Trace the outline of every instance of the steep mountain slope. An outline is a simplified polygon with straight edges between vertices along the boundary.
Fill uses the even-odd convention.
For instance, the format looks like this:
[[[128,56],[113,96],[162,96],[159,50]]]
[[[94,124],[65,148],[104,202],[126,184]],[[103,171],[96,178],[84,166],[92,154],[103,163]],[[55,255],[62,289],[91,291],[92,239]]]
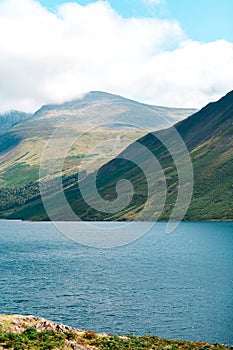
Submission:
[[[27,113],[26,113],[19,111],[13,110],[11,111],[0,115],[0,135],[5,133],[10,130],[13,126],[25,120],[29,119],[32,115]]]
[[[163,128],[175,123],[176,121],[186,117],[195,111],[191,109],[178,109],[152,106],[140,103],[118,96],[102,92],[90,92],[76,100],[57,105],[48,105],[44,106],[34,114],[32,118],[22,121],[11,128],[8,133],[0,136],[0,187],[12,188],[26,185],[30,182],[33,182],[38,180],[41,157],[48,141],[56,129],[61,125],[59,137],[54,136],[54,149],[57,149],[62,140],[65,146],[73,136],[80,140],[73,144],[67,156],[64,166],[64,173],[70,175],[78,171],[80,162],[83,157],[88,153],[88,161],[91,167],[92,163],[96,161],[107,161],[113,158],[132,142],[144,135],[150,130],[154,130]],[[115,144],[114,150],[105,158],[105,149],[102,145],[108,139],[112,139]],[[95,145],[99,145],[97,150]]]
[[[194,189],[191,204],[188,210],[185,218],[188,220],[233,220],[233,149],[233,90],[217,102],[209,104],[200,111],[174,126],[183,139],[189,151],[192,161],[194,173]],[[138,141],[152,152],[162,165],[166,175],[167,183],[167,197],[165,207],[160,219],[168,219],[176,199],[178,186],[178,179],[177,170],[173,160],[167,149],[163,146],[159,140],[163,135],[169,139],[173,137],[172,128],[164,131],[160,131],[154,134],[149,134]],[[118,217],[122,219],[135,219],[143,206],[143,198],[146,198],[146,189],[142,185],[145,180],[137,167],[130,165],[125,161],[116,160],[119,164],[116,176],[109,176],[109,172],[114,163],[107,164],[101,171],[102,175],[101,183],[105,183],[105,188],[109,187],[113,191],[115,183],[122,174],[127,174],[127,178],[134,184],[140,184],[137,195],[138,199],[134,199],[128,207]],[[133,143],[121,156],[124,158],[124,153],[135,154],[135,146]],[[154,215],[152,209],[150,219],[153,219]],[[101,187],[99,191],[104,191]]]
[[[192,160],[194,175],[194,189],[191,204],[185,217],[186,220],[233,220],[233,180],[232,176],[233,170],[233,90],[217,102],[211,103],[195,114],[174,126],[184,140]],[[138,144],[149,150],[160,163],[166,177],[167,197],[160,219],[168,220],[177,197],[179,185],[177,169],[171,154],[160,140],[165,138],[175,145],[177,139],[173,139],[173,127],[168,129],[148,134],[126,148],[118,158],[114,159],[100,168],[96,174],[98,191],[102,198],[110,202],[117,198],[116,187],[117,182],[122,179],[127,179],[134,185],[134,195],[130,203],[117,213],[106,212],[90,207],[83,199],[80,192],[80,186],[82,179],[78,182],[76,176],[69,178],[70,182],[64,180],[65,194],[66,198],[74,211],[82,220],[143,220],[141,214],[145,205],[148,207],[146,220],[153,220],[159,215],[151,202],[147,203],[148,193],[148,179],[152,186],[157,186],[157,195],[160,200],[160,185],[162,190],[162,179],[159,173],[150,174],[150,178],[146,178],[144,170],[152,160],[147,158],[143,170],[127,159],[142,159],[144,151],[138,148]],[[21,196],[22,203],[17,203],[9,211],[2,211],[2,216],[6,217],[39,220],[44,220],[48,218],[38,193],[38,188],[33,187],[27,191],[32,195],[28,201]],[[60,193],[54,194],[48,191],[48,199],[55,203],[53,216],[60,220],[69,219],[69,217],[64,218],[64,209],[62,205],[58,206]],[[87,175],[85,182],[92,181],[91,175]],[[49,182],[46,189],[52,187]]]
[[[178,131],[185,143],[190,154],[192,161],[194,173],[194,186],[191,204],[184,219],[191,220],[233,220],[233,145],[233,90],[217,102],[211,103],[195,114],[175,125],[176,130]],[[162,136],[169,139],[173,137],[172,129],[168,129],[154,134],[149,134],[139,140],[139,142],[152,152],[156,158],[160,161],[166,176],[167,183],[167,192],[166,203],[160,219],[168,220],[177,196],[179,183],[176,165],[167,149],[159,140]],[[146,200],[147,194],[145,186],[146,181],[138,168],[125,161],[116,160],[118,166],[117,175],[109,177],[109,172],[114,163],[107,164],[101,171],[102,175],[101,183],[105,183],[105,189],[110,187],[113,193],[115,184],[122,174],[127,174],[127,179],[138,186],[136,197],[124,211],[118,215],[120,219],[136,219]],[[135,145],[131,144],[128,149],[120,155],[124,158],[124,153],[135,154]],[[154,218],[156,213],[152,209],[150,219]],[[104,191],[101,187],[99,191]]]

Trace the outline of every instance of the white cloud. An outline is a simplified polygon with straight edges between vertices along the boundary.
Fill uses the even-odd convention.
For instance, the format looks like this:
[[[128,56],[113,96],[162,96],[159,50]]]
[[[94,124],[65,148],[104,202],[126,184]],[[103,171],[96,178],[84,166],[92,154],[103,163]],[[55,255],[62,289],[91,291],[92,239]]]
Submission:
[[[101,90],[119,94],[127,97],[162,105],[199,107],[219,97],[232,88],[233,74],[232,68],[233,54],[233,44],[225,41],[218,41],[205,44],[189,40],[176,21],[153,19],[123,18],[113,10],[107,2],[98,2],[83,6],[76,3],[67,3],[59,7],[57,13],[52,13],[33,0],[0,0],[0,110],[19,109],[28,111],[33,110],[46,103],[59,102],[77,97],[81,93],[91,90]]]

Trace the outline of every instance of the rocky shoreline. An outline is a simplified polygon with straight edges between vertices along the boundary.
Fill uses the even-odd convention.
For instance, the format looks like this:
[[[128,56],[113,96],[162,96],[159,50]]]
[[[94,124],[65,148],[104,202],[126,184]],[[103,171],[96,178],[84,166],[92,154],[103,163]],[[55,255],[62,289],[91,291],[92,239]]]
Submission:
[[[78,329],[65,325],[30,315],[26,316],[22,315],[0,315],[0,350],[9,349],[14,350],[39,349],[50,350],[54,349],[75,350],[87,350],[108,349],[112,350],[129,349],[146,349],[150,350],[155,349],[169,349],[173,350],[178,349],[196,350],[203,349],[214,349],[218,350],[229,349],[233,349],[233,346],[226,346],[222,344],[211,344],[203,342],[188,342],[181,340],[169,340],[151,336],[147,336],[139,337],[130,335],[128,336],[122,336],[118,335],[114,336],[104,333],[100,334],[90,331]]]
[[[32,315],[26,315],[28,316],[20,315],[0,315],[0,326],[5,332],[22,333],[26,331],[27,329],[32,328],[38,332],[51,331],[61,333],[71,333],[79,335],[83,335],[85,331],[74,328],[63,324],[58,323],[42,318],[36,317]],[[64,349],[83,350],[88,350],[93,349],[90,347],[82,346],[74,341],[70,341],[66,340],[64,344]],[[0,342],[0,350],[5,349]]]
[[[2,326],[3,327],[5,331],[10,332],[19,333],[23,332],[29,327],[35,328],[38,331],[44,331],[49,330],[61,332],[65,332],[69,331],[74,332],[83,332],[83,331],[61,324],[56,323],[52,321],[30,315],[26,316],[20,315],[0,315],[0,326]]]

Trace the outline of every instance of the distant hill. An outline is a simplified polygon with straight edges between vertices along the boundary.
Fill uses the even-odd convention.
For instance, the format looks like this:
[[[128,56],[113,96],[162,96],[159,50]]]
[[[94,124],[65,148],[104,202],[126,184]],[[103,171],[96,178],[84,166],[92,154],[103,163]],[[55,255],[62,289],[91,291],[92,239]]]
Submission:
[[[13,110],[11,111],[6,113],[0,114],[0,135],[5,133],[9,131],[13,126],[21,122],[30,118],[33,115],[19,111]]]
[[[104,149],[101,145],[110,135],[116,142],[116,148],[106,161],[113,158],[132,142],[144,135],[150,130],[155,130],[167,127],[195,112],[193,109],[171,108],[151,106],[134,101],[115,95],[102,92],[90,92],[78,99],[60,104],[43,106],[32,116],[19,112],[11,112],[0,118],[2,134],[0,138],[0,188],[13,188],[26,185],[31,182],[38,181],[39,167],[44,148],[48,140],[55,130],[62,124],[62,128],[57,144],[64,140],[63,145],[72,135],[83,136],[78,144],[74,144],[67,157],[64,172],[70,175],[78,171],[80,161],[89,150],[100,144],[98,151],[93,152],[88,156],[90,165],[96,160],[105,158]]]
[[[111,123],[126,123],[142,127],[146,129],[153,130],[160,129],[183,119],[197,111],[195,109],[181,108],[173,108],[149,105],[132,100],[116,95],[104,92],[93,91],[86,94],[78,99],[55,105],[45,105],[35,113],[36,119],[46,121],[57,122],[66,120],[72,122],[77,122],[81,125],[88,125],[92,126]]]

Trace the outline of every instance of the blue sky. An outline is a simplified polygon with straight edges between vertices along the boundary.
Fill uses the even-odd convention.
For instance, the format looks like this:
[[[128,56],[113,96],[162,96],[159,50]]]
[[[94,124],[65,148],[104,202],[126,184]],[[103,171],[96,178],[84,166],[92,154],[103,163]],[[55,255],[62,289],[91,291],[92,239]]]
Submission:
[[[180,22],[181,26],[190,38],[201,41],[210,41],[222,39],[233,41],[233,22],[232,18],[233,14],[233,0],[163,0],[160,5],[152,5],[148,0],[110,0],[109,2],[116,11],[124,17],[130,17],[134,16],[139,17],[147,17],[174,18]],[[40,0],[40,3],[51,10],[55,10],[56,6],[65,2],[65,0]],[[96,1],[84,0],[75,1],[81,5],[85,5]]]

